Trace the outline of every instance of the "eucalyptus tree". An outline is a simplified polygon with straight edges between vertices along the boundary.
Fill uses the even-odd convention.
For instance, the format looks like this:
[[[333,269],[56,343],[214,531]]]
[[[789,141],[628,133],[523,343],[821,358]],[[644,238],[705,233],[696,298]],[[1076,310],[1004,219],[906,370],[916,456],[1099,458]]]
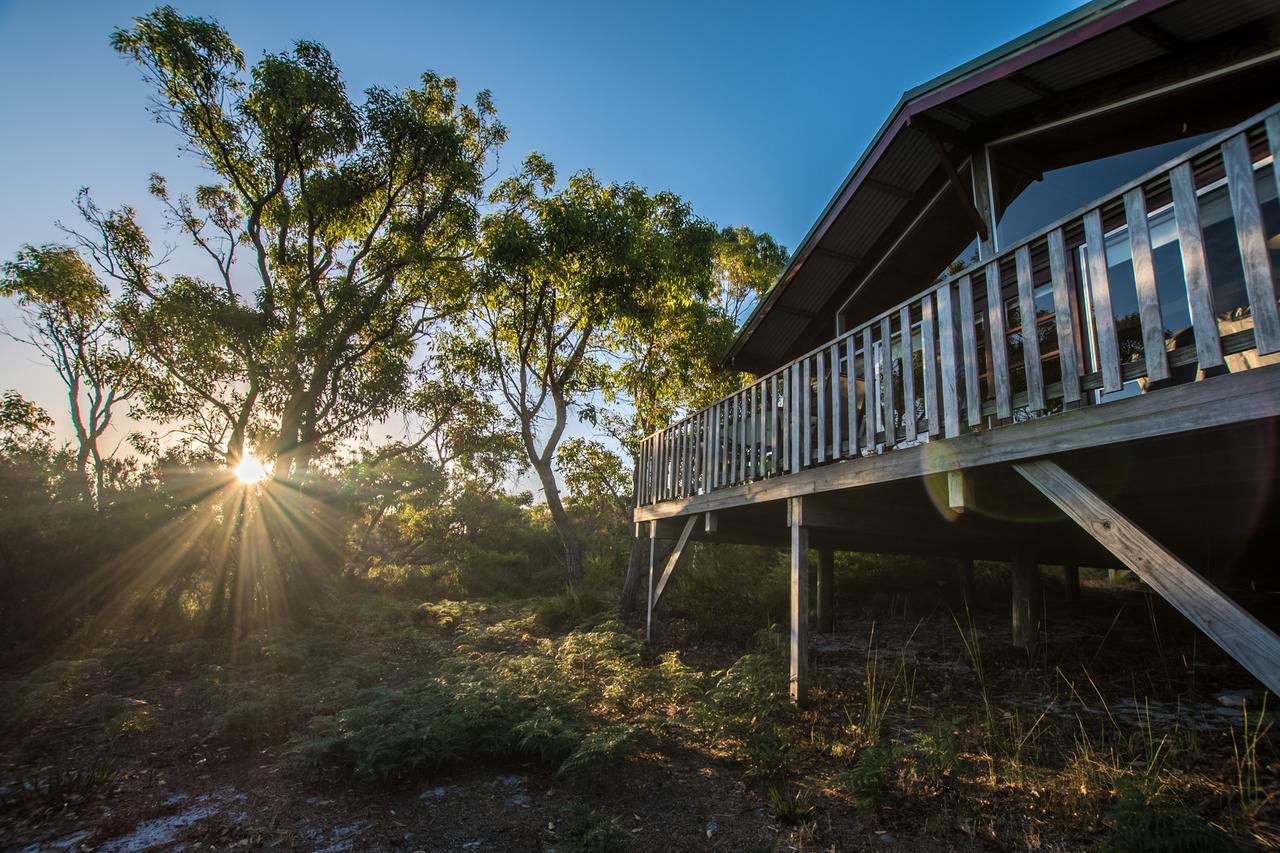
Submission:
[[[471,316],[471,351],[477,365],[491,377],[515,420],[527,460],[540,481],[549,512],[564,545],[568,584],[575,597],[582,574],[582,538],[565,508],[554,464],[572,412],[591,421],[597,415],[600,395],[611,380],[610,358],[623,343],[646,332],[671,306],[703,299],[711,287],[710,260],[715,230],[694,216],[686,203],[672,193],[650,193],[632,184],[603,184],[589,171],[577,173],[558,191],[552,164],[532,154],[518,174],[500,182],[490,197],[495,210],[482,221],[483,293]]]
[[[712,250],[711,286],[697,290],[694,298],[668,302],[649,322],[618,342],[606,399],[614,404],[602,417],[603,424],[628,455],[633,470],[637,464],[641,439],[687,413],[696,410],[741,387],[743,377],[723,366],[722,359],[747,311],[772,286],[786,261],[786,250],[768,234],[740,226],[722,228],[715,240]],[[635,609],[644,550],[639,539],[633,539],[621,596],[622,610]]]
[[[462,306],[469,294],[468,253],[478,222],[488,159],[507,136],[485,91],[470,106],[460,101],[456,81],[428,71],[416,87],[397,92],[374,86],[355,102],[326,48],[303,40],[288,51],[268,54],[251,67],[220,24],[163,6],[113,34],[112,45],[140,68],[152,91],[151,113],[177,133],[185,150],[199,157],[213,179],[190,194],[173,194],[159,175],[150,186],[177,227],[212,264],[213,278],[160,275],[132,209],[103,213],[86,198],[80,204],[89,226],[80,241],[104,269],[123,283],[127,300],[126,327],[158,377],[146,400],[156,418],[205,424],[201,432],[225,444],[225,459],[234,465],[254,431],[276,461],[277,478],[305,474],[314,455],[390,412],[409,387],[416,345],[438,318]]]
[[[120,406],[136,393],[139,377],[131,362],[132,352],[119,333],[111,295],[92,268],[75,249],[57,245],[34,246],[24,245],[13,260],[3,264],[0,294],[18,299],[28,334],[20,339],[36,348],[56,373],[65,388],[68,417],[75,437],[74,470],[78,489],[87,505],[101,508],[106,470],[101,442]]]

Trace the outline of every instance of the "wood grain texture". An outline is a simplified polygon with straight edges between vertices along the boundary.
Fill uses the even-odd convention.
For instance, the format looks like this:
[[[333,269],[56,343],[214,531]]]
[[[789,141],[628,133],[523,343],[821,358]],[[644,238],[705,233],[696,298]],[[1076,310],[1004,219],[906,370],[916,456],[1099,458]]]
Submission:
[[[655,601],[654,597],[656,562],[657,530],[658,525],[656,520],[649,521],[649,561],[648,584],[646,614],[646,642],[652,642]]]
[[[1104,236],[1100,210],[1096,208],[1085,214],[1083,221],[1087,245],[1086,250],[1089,287],[1097,347],[1105,391],[1112,392],[1122,389],[1118,338],[1112,303]]]
[[[652,607],[656,607],[684,551],[690,536],[699,519],[699,515],[692,515],[688,519],[674,548],[669,556],[665,567],[656,588],[653,593]]]
[[[826,422],[827,406],[826,393],[827,389],[825,360],[823,352],[819,352],[814,358],[816,373],[814,391],[816,399],[816,462],[820,464],[826,462]]]
[[[881,344],[880,359],[880,375],[879,390],[882,403],[882,420],[885,447],[896,444],[896,411],[894,395],[891,318],[887,316],[881,320],[880,327]]]
[[[1034,292],[1034,286],[1029,245],[1024,245],[1016,251],[1015,259],[1024,365],[1029,408],[1037,412],[1045,409],[1045,394]]]
[[[937,437],[941,431],[941,420],[939,416],[938,393],[938,376],[935,305],[933,292],[931,292],[926,294],[921,301],[922,367],[924,406],[928,436]]]
[[[1048,249],[1054,298],[1055,321],[1058,341],[1061,378],[1064,402],[1071,403],[1079,401],[1081,397],[1080,377],[1081,373],[1081,360],[1076,344],[1076,331],[1078,327],[1071,290],[1072,281],[1067,263],[1063,231],[1059,227],[1048,234]]]
[[[1167,379],[1169,374],[1163,321],[1154,267],[1144,192],[1140,186],[1125,194],[1123,198],[1135,282],[1147,375],[1153,381]]]
[[[1277,311],[1276,295],[1260,206],[1257,195],[1252,162],[1245,133],[1240,133],[1226,141],[1222,147],[1225,168],[1246,289],[1249,297],[1257,345],[1260,353],[1269,354],[1280,350],[1280,315]]]
[[[1176,225],[1191,316],[1194,329],[1200,369],[1205,369],[1223,364],[1223,357],[1213,302],[1209,272],[1206,259],[1193,173],[1189,164],[1184,163],[1175,168],[1170,174]]]
[[[877,407],[875,391],[875,373],[871,326],[863,329],[862,338],[863,346],[864,418],[865,448],[869,451],[874,451],[876,444],[876,435]]]
[[[1280,416],[1280,363],[1233,374],[1218,376],[1145,394],[992,429],[964,434],[948,441],[944,454],[931,445],[913,447],[718,491],[710,495],[642,507],[635,511],[635,521],[663,518],[894,481],[1108,445]]]
[[[945,284],[937,290],[939,334],[943,415],[944,426],[943,433],[946,438],[959,436],[960,420],[958,378],[961,367],[955,339],[955,319],[953,315],[951,288],[949,284]]]
[[[798,522],[801,511],[802,498],[792,499],[790,508],[792,519],[798,519],[790,525],[791,543],[790,566],[790,651],[789,684],[790,699],[801,707],[806,703],[808,688],[808,616],[809,608],[808,601],[809,579],[808,562],[809,538],[808,529]]]
[[[901,349],[901,365],[903,389],[902,411],[906,442],[914,442],[917,438],[916,402],[914,375],[914,340],[909,307],[904,306],[900,309]]]
[[[848,415],[848,457],[858,457],[859,424],[858,419],[858,406],[859,400],[856,370],[856,355],[857,345],[856,336],[851,334],[845,340],[845,346],[847,365],[847,387],[846,400]]]
[[[988,337],[993,363],[994,382],[997,416],[1002,419],[1012,417],[1012,392],[1010,379],[1006,319],[1000,281],[1001,277],[999,261],[990,262],[985,269],[987,300]]]
[[[830,373],[831,447],[831,457],[833,461],[841,458],[842,431],[841,427],[842,407],[841,393],[840,348],[839,342],[834,342],[829,346]]]
[[[979,377],[979,368],[977,352],[977,335],[971,277],[965,274],[959,281],[960,332],[963,352],[964,393],[969,427],[976,427],[982,424],[981,406],[982,400]]]
[[[1264,625],[1155,540],[1123,514],[1053,461],[1042,459],[1014,464],[1015,470],[1134,572],[1153,589],[1256,677],[1270,691],[1280,694],[1280,638]]]
[[[780,474],[783,469],[782,453],[783,449],[782,438],[782,411],[779,395],[779,384],[780,378],[777,374],[770,378],[771,404],[770,408],[772,423],[771,440],[773,474]]]

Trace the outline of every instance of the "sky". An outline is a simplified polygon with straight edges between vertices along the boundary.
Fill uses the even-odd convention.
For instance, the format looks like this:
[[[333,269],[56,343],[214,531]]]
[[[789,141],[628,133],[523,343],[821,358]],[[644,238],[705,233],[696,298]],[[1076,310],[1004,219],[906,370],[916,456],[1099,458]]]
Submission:
[[[588,167],[607,181],[628,181],[681,195],[707,220],[768,231],[791,250],[797,246],[903,92],[1070,10],[1076,2],[1012,0],[791,3],[645,2],[316,2],[190,2],[171,0],[182,13],[215,18],[229,31],[250,62],[306,38],[328,46],[354,95],[373,85],[392,88],[414,85],[425,69],[456,78],[467,99],[488,88],[510,136],[498,163],[499,175],[514,171],[530,150],[547,155],[563,176]],[[152,8],[145,0],[68,3],[51,0],[0,0],[0,229],[0,260],[11,260],[20,246],[59,240],[56,221],[74,223],[73,197],[87,185],[102,208],[133,204],[156,244],[177,244],[145,192],[149,173],[161,172],[175,192],[208,181],[194,157],[180,154],[173,129],[156,124],[146,112],[148,92],[137,70],[109,49],[109,34]],[[65,402],[56,378],[29,347],[0,338],[0,391],[13,388],[50,410],[66,436]],[[179,246],[166,271],[206,273],[193,251]],[[0,304],[0,321],[11,333],[22,331],[16,307]]]

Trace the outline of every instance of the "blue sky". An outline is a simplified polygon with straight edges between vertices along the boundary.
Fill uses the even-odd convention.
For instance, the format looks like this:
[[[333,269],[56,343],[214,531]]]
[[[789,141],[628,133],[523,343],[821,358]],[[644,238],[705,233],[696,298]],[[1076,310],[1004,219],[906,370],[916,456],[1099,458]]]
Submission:
[[[456,77],[468,97],[487,87],[510,134],[499,168],[509,172],[531,149],[543,152],[564,174],[589,167],[607,180],[625,180],[683,195],[699,214],[722,225],[748,223],[794,249],[903,92],[1071,9],[1075,2],[1031,2],[655,3],[215,2],[173,2],[184,13],[215,17],[229,30],[250,61],[305,37],[329,47],[354,93],[373,85],[410,86],[426,68]],[[147,174],[160,171],[177,191],[203,180],[194,158],[179,156],[174,132],[153,122],[145,111],[147,91],[136,70],[109,50],[109,33],[152,8],[147,2],[0,0],[0,114],[6,118],[0,141],[0,259],[10,259],[21,244],[57,240],[55,220],[73,221],[72,196],[86,184],[103,206],[135,204],[158,242],[171,241],[145,194]],[[63,403],[55,377],[18,344],[0,340],[0,389],[15,388],[60,415]],[[0,320],[12,331],[20,329],[15,309],[0,305]],[[177,253],[169,272],[197,264],[191,253]]]

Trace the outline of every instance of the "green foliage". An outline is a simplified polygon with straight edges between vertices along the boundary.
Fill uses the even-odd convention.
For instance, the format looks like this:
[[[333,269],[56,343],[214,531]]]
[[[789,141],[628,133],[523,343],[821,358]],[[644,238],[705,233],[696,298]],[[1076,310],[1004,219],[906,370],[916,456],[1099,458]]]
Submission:
[[[718,544],[714,547],[696,547],[691,556],[686,556],[663,598],[663,608],[693,621],[702,633],[714,635],[729,632],[741,634],[744,630],[753,631],[786,619],[789,603],[788,568],[776,551],[756,547]]]
[[[810,791],[801,787],[782,784],[769,787],[768,792],[769,803],[775,817],[783,823],[794,826],[805,823],[815,815],[817,809]]]
[[[780,780],[786,777],[797,756],[797,752],[790,744],[786,734],[775,729],[764,729],[751,734],[745,744],[745,754],[747,761],[746,777],[760,780]]]
[[[1183,803],[1171,792],[1159,789],[1141,779],[1128,777],[1120,781],[1118,798],[1105,817],[1114,828],[1104,841],[1101,849],[1107,853],[1202,853],[1225,853],[1239,849],[1229,836],[1211,825]]]
[[[840,784],[854,799],[858,806],[864,810],[877,812],[896,797],[895,787],[897,764],[901,756],[901,750],[886,739],[868,747],[861,752],[852,767],[840,776]]]
[[[630,845],[630,836],[615,816],[603,817],[593,810],[582,809],[577,812],[564,830],[561,843],[557,848],[571,853],[610,853],[627,849]]]
[[[712,684],[703,700],[693,707],[693,716],[715,736],[728,736],[744,740],[769,722],[786,701],[788,686],[785,653],[787,637],[782,631],[772,628],[757,633],[755,651],[743,656],[727,669],[711,674]]]
[[[913,735],[913,742],[910,747],[910,753],[915,759],[917,768],[927,776],[952,778],[966,769],[966,764],[962,758],[959,739],[956,733],[956,722],[949,720],[935,720],[927,730]]]

